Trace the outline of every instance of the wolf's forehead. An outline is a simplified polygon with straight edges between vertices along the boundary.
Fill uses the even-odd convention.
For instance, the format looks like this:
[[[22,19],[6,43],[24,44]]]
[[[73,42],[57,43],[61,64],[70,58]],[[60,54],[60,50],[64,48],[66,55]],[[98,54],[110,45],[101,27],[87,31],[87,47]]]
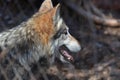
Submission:
[[[56,9],[55,14],[53,18],[53,21],[55,26],[54,26],[56,30],[57,31],[61,29],[62,28],[66,28],[66,26],[62,17],[60,14],[60,7],[59,5]]]
[[[62,18],[60,18],[57,23],[56,26],[57,31],[62,30],[68,29],[68,28],[64,22]]]

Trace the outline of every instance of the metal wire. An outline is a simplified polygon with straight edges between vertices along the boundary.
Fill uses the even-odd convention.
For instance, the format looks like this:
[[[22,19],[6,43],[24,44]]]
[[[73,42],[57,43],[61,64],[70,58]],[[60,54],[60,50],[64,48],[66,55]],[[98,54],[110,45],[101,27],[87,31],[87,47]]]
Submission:
[[[29,18],[32,14],[38,10],[38,2],[40,4],[42,3],[38,0],[0,0],[0,32],[10,28],[14,27],[19,24],[23,21]]]

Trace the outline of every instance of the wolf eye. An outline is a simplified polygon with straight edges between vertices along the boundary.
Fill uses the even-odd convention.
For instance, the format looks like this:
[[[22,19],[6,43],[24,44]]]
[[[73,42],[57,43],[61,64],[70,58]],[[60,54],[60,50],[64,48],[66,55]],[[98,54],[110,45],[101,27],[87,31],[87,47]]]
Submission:
[[[65,35],[65,37],[68,33],[67,29],[61,29],[54,35],[54,39],[56,39],[60,37],[62,34],[62,36]]]
[[[67,31],[66,28],[63,32],[63,34],[67,35]]]

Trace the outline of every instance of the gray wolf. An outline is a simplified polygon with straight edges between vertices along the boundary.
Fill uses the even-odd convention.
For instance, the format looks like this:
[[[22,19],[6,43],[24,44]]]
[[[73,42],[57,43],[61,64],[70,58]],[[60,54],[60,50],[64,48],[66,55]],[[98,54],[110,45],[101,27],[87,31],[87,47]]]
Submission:
[[[22,80],[27,79],[25,80],[30,80],[30,79],[23,77],[26,74],[30,74],[32,64],[37,64],[41,57],[45,56],[46,57],[53,56],[58,58],[63,62],[70,62],[74,60],[73,54],[74,55],[79,52],[81,48],[79,43],[74,37],[70,35],[69,30],[69,29],[60,15],[60,8],[61,7],[57,6],[48,11],[43,14],[41,14],[38,12],[25,22],[22,23],[16,27],[6,31],[0,33],[0,80]]]

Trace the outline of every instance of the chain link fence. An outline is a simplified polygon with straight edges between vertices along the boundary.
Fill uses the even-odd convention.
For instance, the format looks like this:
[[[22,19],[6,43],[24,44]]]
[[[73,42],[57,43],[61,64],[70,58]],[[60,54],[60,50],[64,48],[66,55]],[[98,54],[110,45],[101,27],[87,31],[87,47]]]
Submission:
[[[11,28],[19,24],[23,21],[27,20],[30,16],[38,10],[40,6],[43,1],[44,0],[0,0],[0,32],[7,29]]]
[[[31,17],[34,13],[38,11],[39,8],[44,0],[0,0],[0,32],[1,32],[5,30],[10,29],[18,25],[24,21],[25,21]],[[65,80],[65,76],[63,76],[67,74],[63,72],[59,70],[58,70],[57,66],[53,65],[49,68],[48,67],[46,60],[47,59],[40,59],[39,62],[39,64],[35,65],[34,64],[29,72],[28,70],[27,72],[25,68],[20,68],[20,72],[25,72],[26,71],[26,73],[27,74],[22,75],[22,78],[20,75],[19,79],[22,79],[28,80],[28,77],[30,77],[30,80],[63,80],[63,79]],[[1,66],[6,64],[7,63],[0,64],[0,72],[4,73],[1,75],[0,73],[0,80],[9,80],[10,77],[10,80],[12,76],[15,75],[19,74],[19,72],[12,73],[14,72],[9,73],[9,67],[14,64],[13,62],[15,61],[7,61],[11,63],[10,64],[7,68],[3,67],[2,68]],[[70,72],[74,72],[74,70],[70,68],[68,69]],[[17,80],[18,78],[18,76],[16,76],[12,79],[15,80]],[[9,74],[11,76],[8,76],[8,72]],[[54,2],[55,4],[52,5],[56,5],[56,3]],[[67,71],[66,68],[65,71]],[[75,78],[74,80],[76,80]]]
[[[44,60],[46,59],[40,60],[44,62],[38,62],[41,64],[37,65],[34,65],[29,73],[31,77],[36,77],[36,79],[33,78],[32,80],[76,80],[119,80],[120,78],[120,45],[119,47],[120,42],[120,38],[118,35],[118,37],[114,35],[110,34],[105,34],[106,30],[107,32],[108,27],[106,28],[102,25],[94,24],[94,27],[90,25],[90,23],[84,17],[77,14],[72,10],[68,8],[63,6],[63,11],[65,14],[63,15],[70,26],[70,31],[81,43],[83,49],[81,51],[78,57],[79,57],[75,65],[75,70],[73,66],[67,67],[60,69],[62,64],[60,65],[54,65],[48,69],[48,67],[44,67],[44,65],[47,66],[43,63],[48,63]],[[26,20],[34,14],[39,8],[43,0],[0,0],[0,32],[4,30],[9,29],[16,26],[17,25]],[[72,1],[76,1],[76,5],[80,5],[77,3],[80,3],[80,0],[74,0]],[[96,33],[92,32],[92,28],[94,28],[96,29]],[[112,32],[114,31],[112,29],[108,29]],[[46,72],[44,69],[44,68],[48,70]],[[41,67],[39,66],[43,65],[43,67]],[[26,77],[27,75],[28,74],[24,75]],[[70,13],[69,15],[67,14]],[[115,31],[117,30],[116,28]],[[93,36],[96,35],[95,37]],[[45,73],[47,72],[48,74]]]

